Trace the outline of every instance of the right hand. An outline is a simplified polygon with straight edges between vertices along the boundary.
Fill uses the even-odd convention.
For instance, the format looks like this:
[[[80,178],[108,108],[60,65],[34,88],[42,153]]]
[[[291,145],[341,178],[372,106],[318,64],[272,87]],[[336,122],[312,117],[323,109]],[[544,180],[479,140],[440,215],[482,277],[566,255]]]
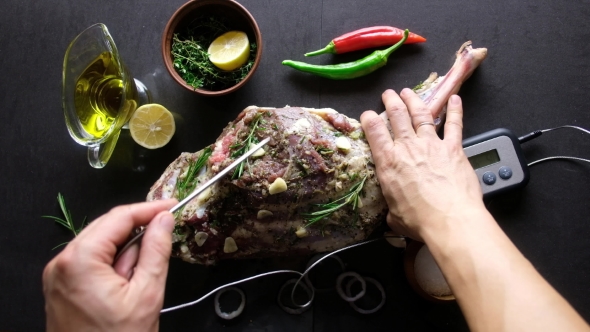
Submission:
[[[178,202],[172,199],[116,207],[90,224],[59,254],[47,264],[43,274],[43,286],[46,303],[47,331],[158,331],[160,312],[163,302],[174,224],[174,217],[168,210]],[[113,267],[114,258],[118,247],[124,243],[133,229],[148,224],[141,248],[134,246],[123,254]]]
[[[457,214],[467,212],[471,209],[484,209],[481,189],[476,176],[462,148],[462,111],[461,99],[455,95],[451,96],[447,108],[447,117],[445,125],[445,136],[443,140],[439,139],[433,125],[418,125],[425,122],[433,123],[433,118],[430,110],[411,89],[403,89],[400,96],[392,90],[386,90],[382,96],[395,139],[393,139],[383,119],[372,111],[364,112],[361,117],[361,123],[371,149],[376,168],[376,172],[389,208],[387,222],[393,231],[421,241],[427,233],[435,233],[441,227],[447,227]]]

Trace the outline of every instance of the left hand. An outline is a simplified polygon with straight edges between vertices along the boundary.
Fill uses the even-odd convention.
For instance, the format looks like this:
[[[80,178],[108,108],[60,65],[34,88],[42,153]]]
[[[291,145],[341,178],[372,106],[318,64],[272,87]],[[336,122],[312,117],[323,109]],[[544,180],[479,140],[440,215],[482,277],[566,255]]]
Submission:
[[[416,240],[424,241],[427,234],[436,234],[442,228],[447,228],[468,211],[486,211],[482,201],[482,195],[478,180],[462,148],[462,106],[460,98],[455,95],[451,96],[447,109],[444,137],[442,141],[437,135],[431,110],[427,106],[411,89],[403,89],[400,96],[392,90],[385,91],[382,97],[395,139],[393,139],[382,118],[372,111],[368,111],[362,114],[361,123],[371,149],[376,168],[376,173],[389,208],[387,219],[388,224],[396,233],[407,235]]]
[[[159,317],[163,302],[165,284],[171,247],[171,235],[174,225],[174,216],[167,211],[178,202],[172,199],[116,207],[90,224],[58,255],[47,265],[43,273],[43,286],[46,303],[47,331],[73,331],[88,330],[111,331],[158,331]],[[133,229],[148,224],[141,248],[133,247],[124,254],[113,267],[114,257],[117,251],[117,247],[124,243]]]

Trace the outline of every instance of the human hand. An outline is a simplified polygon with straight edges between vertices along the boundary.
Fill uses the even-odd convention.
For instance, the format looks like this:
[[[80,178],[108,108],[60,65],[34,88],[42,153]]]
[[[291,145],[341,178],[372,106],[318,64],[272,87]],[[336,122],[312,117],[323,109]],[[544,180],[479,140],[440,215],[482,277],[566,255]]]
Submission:
[[[403,89],[400,96],[392,90],[386,90],[382,97],[395,139],[393,139],[382,118],[372,111],[364,112],[361,117],[361,124],[371,148],[378,178],[389,208],[387,219],[388,224],[395,232],[423,241],[425,234],[447,226],[446,222],[452,221],[457,214],[476,208],[483,208],[481,189],[476,176],[464,153],[462,146],[462,108],[461,99],[455,95],[451,96],[447,106],[447,114],[443,141],[437,136],[431,112],[411,89]]]
[[[116,207],[90,224],[59,254],[47,264],[43,273],[43,286],[46,303],[47,331],[75,331],[86,330],[109,331],[154,331],[158,329],[160,311],[163,305],[164,290],[171,248],[171,235],[174,225],[174,217],[167,210],[176,204],[176,200],[172,199]],[[113,262],[118,246],[124,243],[133,229],[149,223],[140,249],[137,245],[132,247],[122,255],[113,268]]]

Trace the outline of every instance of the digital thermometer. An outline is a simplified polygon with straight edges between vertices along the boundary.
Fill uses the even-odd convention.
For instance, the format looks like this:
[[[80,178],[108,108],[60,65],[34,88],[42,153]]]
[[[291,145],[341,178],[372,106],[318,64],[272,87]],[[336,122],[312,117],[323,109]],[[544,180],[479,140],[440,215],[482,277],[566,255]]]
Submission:
[[[488,197],[500,193],[514,189],[523,187],[527,184],[530,177],[528,167],[523,155],[518,138],[509,130],[504,128],[499,128],[464,140],[462,142],[465,154],[478,177],[484,197]]]

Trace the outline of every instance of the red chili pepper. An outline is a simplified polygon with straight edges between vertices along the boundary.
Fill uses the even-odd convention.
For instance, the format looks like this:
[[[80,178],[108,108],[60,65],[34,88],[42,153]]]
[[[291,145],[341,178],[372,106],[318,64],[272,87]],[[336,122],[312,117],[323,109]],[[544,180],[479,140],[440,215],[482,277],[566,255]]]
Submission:
[[[404,30],[388,26],[376,26],[374,27],[364,28],[343,35],[334,39],[323,49],[312,52],[306,53],[305,56],[313,56],[328,53],[338,54],[369,48],[373,48],[388,45],[392,45],[400,41],[404,36]],[[406,44],[425,42],[426,39],[414,33],[410,33],[405,43]]]

